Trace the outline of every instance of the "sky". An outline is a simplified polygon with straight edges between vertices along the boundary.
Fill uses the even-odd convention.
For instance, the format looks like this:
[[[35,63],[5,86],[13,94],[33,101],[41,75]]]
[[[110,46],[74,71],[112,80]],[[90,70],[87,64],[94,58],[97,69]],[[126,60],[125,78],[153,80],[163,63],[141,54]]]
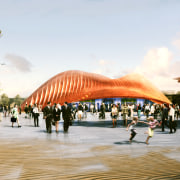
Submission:
[[[7,65],[0,65],[0,94],[6,93],[9,97],[14,97],[18,94],[22,97],[27,97],[33,93],[37,88],[52,77],[59,73],[69,70],[80,70],[104,75],[111,78],[118,78],[130,73],[138,73],[143,75],[162,91],[180,91],[180,84],[172,78],[180,77],[180,0],[85,0],[0,0],[0,64],[4,63]]]

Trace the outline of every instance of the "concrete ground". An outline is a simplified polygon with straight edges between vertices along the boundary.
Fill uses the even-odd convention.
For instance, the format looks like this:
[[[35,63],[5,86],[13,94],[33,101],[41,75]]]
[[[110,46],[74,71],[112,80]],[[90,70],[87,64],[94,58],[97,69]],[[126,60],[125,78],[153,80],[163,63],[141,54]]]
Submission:
[[[17,124],[12,128],[11,126],[10,117],[4,117],[0,124],[0,180],[9,179],[83,179],[180,179],[180,133],[179,129],[174,134],[169,134],[169,130],[166,126],[165,132],[161,132],[161,128],[156,128],[153,136],[150,140],[148,145],[145,144],[147,134],[143,133],[147,131],[147,126],[141,124],[136,127],[138,133],[131,144],[128,141],[130,134],[122,124],[122,120],[118,119],[118,124],[116,128],[112,128],[112,122],[109,113],[106,113],[106,120],[99,120],[98,115],[94,114],[88,113],[88,117],[80,122],[76,120],[70,128],[68,134],[63,134],[63,120],[60,121],[59,134],[56,134],[54,125],[52,128],[53,130],[51,134],[47,134],[45,130],[45,122],[40,115],[40,127],[34,127],[33,119],[25,118],[24,114],[20,115],[20,120],[22,127],[18,129]],[[140,120],[146,120],[143,115]]]

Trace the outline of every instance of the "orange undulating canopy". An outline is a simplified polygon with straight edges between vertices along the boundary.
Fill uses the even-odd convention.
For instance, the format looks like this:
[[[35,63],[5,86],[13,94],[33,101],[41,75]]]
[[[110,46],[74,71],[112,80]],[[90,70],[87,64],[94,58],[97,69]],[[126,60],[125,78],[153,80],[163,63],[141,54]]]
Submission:
[[[82,101],[94,99],[109,98],[115,98],[119,97],[126,98],[134,98],[147,99],[152,101],[156,103],[165,103],[169,104],[171,103],[167,97],[146,79],[142,76],[138,74],[129,74],[123,77],[116,79],[111,79],[107,77],[98,74],[85,72],[81,71],[74,70],[70,71],[66,71],[59,74],[53,77],[43,84],[24,101],[21,107],[24,109],[26,103],[31,105],[35,103],[44,107],[50,101],[52,104],[57,103],[63,104],[66,100],[68,103],[73,102]]]
[[[179,84],[180,82],[180,77],[176,77],[178,78],[173,78],[178,81]]]

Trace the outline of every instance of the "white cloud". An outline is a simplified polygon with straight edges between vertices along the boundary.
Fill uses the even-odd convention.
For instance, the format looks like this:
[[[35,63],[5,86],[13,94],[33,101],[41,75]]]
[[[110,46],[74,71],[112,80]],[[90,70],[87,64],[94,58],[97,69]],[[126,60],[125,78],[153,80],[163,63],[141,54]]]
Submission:
[[[114,71],[113,71],[115,67],[114,68],[115,64],[115,63],[116,62],[112,61],[102,59],[98,61],[95,61],[93,64],[93,66],[94,70],[91,72],[104,75],[108,77],[113,78],[114,74]]]
[[[168,48],[164,47],[160,48],[154,48],[149,50],[145,56],[143,61],[141,65],[136,68],[135,71],[138,72],[152,76],[157,76],[157,75],[161,76],[165,76],[169,75],[168,72],[169,67],[171,63],[173,57],[172,52],[169,51]]]
[[[17,55],[11,54],[6,54],[4,63],[7,65],[1,66],[0,67],[0,75],[1,79],[0,80],[0,89],[1,89],[0,93],[5,93],[10,97],[14,97],[18,94],[20,94],[20,96],[25,97],[28,95],[26,94],[30,94],[29,89],[35,87],[36,78],[34,76],[34,72],[32,73],[27,73],[32,71],[32,64],[27,60],[23,57]],[[31,79],[35,78],[34,79],[34,80]]]
[[[179,76],[180,62],[173,62],[173,55],[171,51],[169,51],[169,49],[165,47],[161,47],[163,48],[150,49],[145,56],[143,61],[141,65],[137,66],[134,72],[139,73],[143,75],[147,78],[157,87],[161,90],[178,90],[180,87],[180,86],[173,78],[177,76]]]
[[[5,57],[6,61],[9,63],[9,67],[11,67],[11,69],[16,69],[21,72],[31,72],[32,65],[28,60],[23,57],[17,55],[11,54],[7,54]]]
[[[109,61],[104,60],[100,60],[99,59],[98,64],[103,66],[109,63],[107,62]]]

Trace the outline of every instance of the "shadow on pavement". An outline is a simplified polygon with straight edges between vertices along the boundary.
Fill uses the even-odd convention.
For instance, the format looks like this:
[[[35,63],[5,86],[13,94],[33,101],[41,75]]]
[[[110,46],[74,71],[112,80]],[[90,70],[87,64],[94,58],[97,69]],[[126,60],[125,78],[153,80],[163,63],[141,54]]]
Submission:
[[[73,122],[72,126],[78,126],[93,127],[103,127],[101,128],[106,127],[112,128],[112,120],[104,120],[106,121],[102,120],[98,120],[100,121],[79,121],[79,122],[77,121]],[[117,120],[117,127],[126,127],[123,125],[123,121],[121,120]]]
[[[18,125],[15,125],[12,127],[12,125],[3,125],[3,127],[8,127],[12,128],[19,128]]]
[[[105,127],[112,128],[112,120],[107,120],[91,121],[87,121],[84,120],[80,121],[74,121],[72,125],[73,126],[78,126],[93,127],[103,127],[101,128]],[[115,127],[120,128],[118,127],[122,128],[125,128],[123,120],[117,120],[117,126]],[[147,125],[142,123],[139,123],[138,122],[137,127],[147,127]],[[128,120],[128,125],[131,121],[132,120]]]
[[[156,134],[169,134],[169,131],[163,131],[165,132],[160,131],[156,131]]]
[[[37,130],[37,132],[42,133],[47,133],[48,135],[47,131],[42,129],[41,130]],[[59,130],[58,133],[64,133],[64,131],[63,130]],[[56,131],[54,130],[52,130],[51,133],[48,134],[54,133],[56,133]]]
[[[140,144],[147,144],[145,142],[133,140],[131,143],[128,141],[114,142],[114,144],[118,145],[122,145],[135,143]]]

